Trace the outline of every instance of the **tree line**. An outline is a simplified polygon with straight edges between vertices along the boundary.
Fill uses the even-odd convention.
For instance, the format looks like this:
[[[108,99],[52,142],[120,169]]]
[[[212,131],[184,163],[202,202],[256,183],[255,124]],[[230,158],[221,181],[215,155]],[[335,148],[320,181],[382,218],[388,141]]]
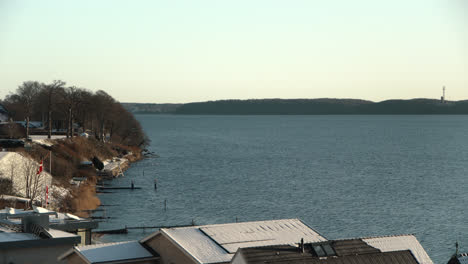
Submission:
[[[42,121],[50,139],[54,129],[66,132],[67,137],[71,137],[75,136],[74,129],[74,124],[78,124],[82,131],[91,131],[97,139],[103,141],[109,139],[113,142],[133,146],[143,147],[148,144],[148,140],[140,124],[131,113],[126,110],[122,105],[106,92],[101,90],[94,92],[87,89],[74,86],[67,86],[65,81],[59,80],[55,80],[48,84],[36,81],[26,81],[19,85],[15,92],[11,93],[1,102],[8,111],[12,119],[16,121],[25,121],[25,137],[30,138],[30,121]]]
[[[439,114],[468,114],[468,100],[456,101],[449,101],[441,102],[440,100],[430,99],[392,100],[388,100],[380,102],[374,102],[356,99],[332,99],[324,98],[322,99],[262,99],[240,100],[223,100],[183,104],[175,110],[175,114],[239,115],[401,115],[412,114],[416,115]]]

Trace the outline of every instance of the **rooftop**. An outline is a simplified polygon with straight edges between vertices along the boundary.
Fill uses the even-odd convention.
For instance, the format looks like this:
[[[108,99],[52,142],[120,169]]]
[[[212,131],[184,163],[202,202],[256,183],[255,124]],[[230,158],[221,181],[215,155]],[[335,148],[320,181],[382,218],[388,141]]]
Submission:
[[[13,226],[9,226],[4,224],[5,223],[0,222],[0,248],[10,248],[25,247],[26,245],[31,247],[38,246],[49,246],[59,244],[74,244],[80,241],[80,236],[70,233],[50,228],[46,229],[40,232],[45,232],[45,236],[39,233],[29,233],[23,232]]]
[[[143,243],[158,234],[166,236],[175,243],[179,245],[182,249],[200,263],[210,263],[229,262],[232,258],[237,250],[242,247],[253,247],[273,245],[286,245],[297,244],[303,238],[306,243],[325,241],[327,240],[318,233],[298,219],[284,219],[278,220],[247,222],[210,225],[162,229],[158,232],[142,240]]]
[[[95,263],[115,261],[131,260],[140,259],[153,259],[155,258],[153,254],[142,246],[138,241],[129,241],[127,242],[109,243],[92,245],[75,247],[73,250],[69,251],[60,257],[61,260],[74,253],[76,253],[83,257],[91,263]]]
[[[238,258],[240,254],[247,264],[273,263],[302,263],[326,263],[330,264],[335,263],[345,264],[362,263],[371,263],[392,264],[396,263],[421,264],[432,264],[432,262],[424,250],[414,236],[410,235],[403,235],[401,236],[395,236],[368,238],[361,238],[342,240],[334,240],[316,243],[304,244],[304,253],[298,245],[282,246],[275,246],[244,248],[240,249],[234,258]]]
[[[49,224],[52,228],[65,231],[70,231],[78,229],[87,228],[97,228],[98,222],[88,219],[79,217],[72,214],[66,213],[55,212],[41,207],[34,206],[34,210],[27,210],[10,208],[0,209],[0,219],[4,218],[8,218],[8,222],[12,224],[19,225],[21,224],[21,218],[27,216],[34,215],[45,214],[49,215]]]
[[[468,254],[466,253],[462,253],[458,254],[454,254],[450,260],[449,259],[448,264],[468,264]]]

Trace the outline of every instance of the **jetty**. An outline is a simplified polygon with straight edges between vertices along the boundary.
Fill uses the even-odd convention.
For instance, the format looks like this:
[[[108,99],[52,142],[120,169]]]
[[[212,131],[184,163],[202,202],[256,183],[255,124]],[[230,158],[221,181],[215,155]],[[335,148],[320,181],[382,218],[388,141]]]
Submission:
[[[110,187],[98,186],[96,187],[100,190],[112,190],[127,189],[133,190],[134,189],[143,189],[140,187]]]

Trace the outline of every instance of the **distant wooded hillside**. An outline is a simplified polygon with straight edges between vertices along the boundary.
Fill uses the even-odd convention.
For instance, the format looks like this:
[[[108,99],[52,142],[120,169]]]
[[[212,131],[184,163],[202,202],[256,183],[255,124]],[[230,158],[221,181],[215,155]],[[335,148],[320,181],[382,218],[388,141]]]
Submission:
[[[202,102],[182,104],[122,104],[128,109],[133,112],[140,113],[156,113],[189,114],[224,115],[317,115],[321,114],[325,115],[344,114],[418,114],[468,114],[468,100],[458,101],[448,101],[442,104],[439,100],[429,99],[391,100],[377,102],[355,99],[326,99],[265,99],[243,100],[226,100]]]
[[[179,107],[183,104],[164,104],[142,103],[122,103],[123,106],[129,111],[133,113],[140,114],[161,114],[174,113],[178,107]]]

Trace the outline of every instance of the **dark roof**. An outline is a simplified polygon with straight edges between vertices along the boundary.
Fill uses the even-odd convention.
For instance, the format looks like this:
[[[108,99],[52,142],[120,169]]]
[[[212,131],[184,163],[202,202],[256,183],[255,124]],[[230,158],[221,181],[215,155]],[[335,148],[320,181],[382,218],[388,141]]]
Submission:
[[[457,254],[452,256],[450,260],[449,260],[447,264],[457,264],[466,263],[466,261],[468,258],[468,253],[460,253],[462,254]]]
[[[352,239],[348,240],[343,240],[331,241],[309,244],[304,244],[304,253],[299,247],[291,246],[274,246],[247,248],[239,249],[238,254],[242,254],[247,264],[263,264],[267,263],[278,264],[282,263],[295,264],[336,264],[370,264],[374,263],[385,264],[419,264],[410,250],[395,251],[389,252],[381,252],[380,250],[370,246],[360,239]]]

